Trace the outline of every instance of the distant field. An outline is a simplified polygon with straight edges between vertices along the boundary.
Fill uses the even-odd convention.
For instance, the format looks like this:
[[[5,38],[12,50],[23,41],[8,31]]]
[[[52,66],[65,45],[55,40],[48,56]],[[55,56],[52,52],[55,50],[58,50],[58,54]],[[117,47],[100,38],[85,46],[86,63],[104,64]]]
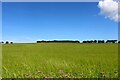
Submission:
[[[102,77],[113,78],[117,78],[118,76],[118,44],[89,44],[69,43],[41,43],[39,44],[4,44],[2,47],[3,65],[2,66],[2,77],[5,78],[44,78],[42,77],[51,78],[61,78],[65,77],[74,78],[98,78]]]

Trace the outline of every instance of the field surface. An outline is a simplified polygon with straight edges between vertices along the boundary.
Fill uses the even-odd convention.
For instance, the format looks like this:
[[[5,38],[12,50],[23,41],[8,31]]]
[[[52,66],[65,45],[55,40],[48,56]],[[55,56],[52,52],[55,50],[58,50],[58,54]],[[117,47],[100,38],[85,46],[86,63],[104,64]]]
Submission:
[[[69,78],[98,78],[102,77],[113,78],[117,78],[118,76],[118,44],[89,44],[69,43],[43,43],[37,44],[33,43],[35,44],[3,44],[2,47],[2,77],[5,78],[44,78],[42,77],[51,78],[64,78],[62,77]]]

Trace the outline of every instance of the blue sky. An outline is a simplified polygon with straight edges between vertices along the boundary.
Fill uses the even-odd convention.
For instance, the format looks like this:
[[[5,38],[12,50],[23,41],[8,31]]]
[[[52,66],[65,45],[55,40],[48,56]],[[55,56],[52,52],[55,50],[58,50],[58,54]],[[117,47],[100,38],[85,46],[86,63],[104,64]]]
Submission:
[[[111,20],[107,19],[103,16],[99,15],[100,10],[99,10],[98,6],[98,2],[78,2],[80,3],[74,2],[41,2],[37,3],[33,2],[20,2],[16,3],[8,2],[1,4],[3,5],[2,14],[3,12],[2,27],[3,25],[2,32],[3,30],[2,35],[4,41],[9,40],[7,41],[22,42],[34,42],[37,40],[80,40],[80,41],[83,40],[102,39],[106,39],[104,40],[111,39],[117,39],[118,37],[118,23]]]

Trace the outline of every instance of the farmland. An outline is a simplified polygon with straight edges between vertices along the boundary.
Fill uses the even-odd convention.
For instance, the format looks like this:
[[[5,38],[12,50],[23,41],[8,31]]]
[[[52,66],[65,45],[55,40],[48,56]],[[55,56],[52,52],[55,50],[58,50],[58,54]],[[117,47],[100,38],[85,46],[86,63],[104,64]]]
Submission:
[[[27,44],[3,44],[2,47],[2,59],[3,57],[2,64],[2,77],[5,78],[44,78],[42,77],[51,78],[95,78],[99,78],[103,77],[112,78],[117,78],[118,76],[118,44],[90,44],[70,43],[38,43],[40,44],[34,43],[29,44],[25,43]]]

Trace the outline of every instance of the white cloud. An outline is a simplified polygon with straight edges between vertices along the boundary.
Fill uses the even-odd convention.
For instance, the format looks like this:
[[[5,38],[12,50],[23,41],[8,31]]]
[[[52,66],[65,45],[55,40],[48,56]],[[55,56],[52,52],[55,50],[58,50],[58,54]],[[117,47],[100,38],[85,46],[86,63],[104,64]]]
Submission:
[[[118,2],[113,0],[102,0],[104,1],[99,1],[98,6],[100,9],[100,15],[104,15],[105,17],[106,18],[110,18],[108,19],[113,20],[117,22],[120,21],[120,10],[118,10]],[[118,13],[118,11],[119,11],[119,12]]]

